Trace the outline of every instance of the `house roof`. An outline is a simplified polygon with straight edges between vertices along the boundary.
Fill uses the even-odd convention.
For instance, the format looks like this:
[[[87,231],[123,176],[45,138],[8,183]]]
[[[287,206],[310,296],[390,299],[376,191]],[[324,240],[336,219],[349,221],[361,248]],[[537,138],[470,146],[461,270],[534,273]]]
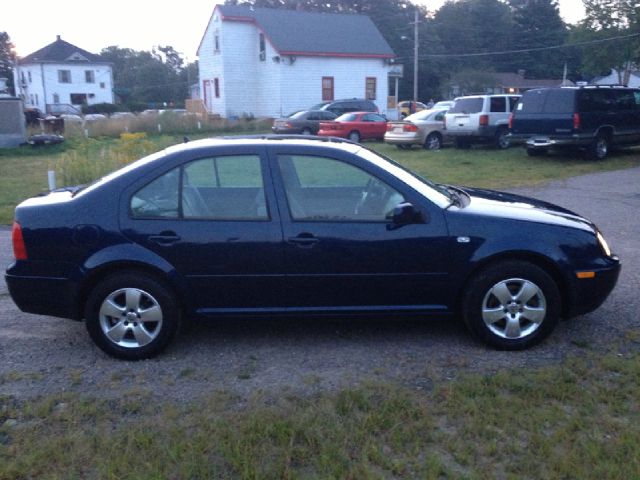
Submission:
[[[53,62],[58,63],[110,63],[104,61],[98,56],[87,51],[61,39],[58,34],[56,41],[19,60],[21,64]]]
[[[526,79],[522,73],[516,73],[504,72],[502,73],[497,73],[493,74],[496,81],[501,87],[511,87],[521,89],[541,88],[550,87],[557,87],[563,85],[573,85],[573,82],[566,80],[563,84],[563,79]]]
[[[234,21],[254,23],[263,31],[275,49],[282,55],[325,56],[375,58],[393,58],[395,54],[370,18],[366,15],[325,13],[228,5],[218,5],[215,9],[220,12],[221,21]]]

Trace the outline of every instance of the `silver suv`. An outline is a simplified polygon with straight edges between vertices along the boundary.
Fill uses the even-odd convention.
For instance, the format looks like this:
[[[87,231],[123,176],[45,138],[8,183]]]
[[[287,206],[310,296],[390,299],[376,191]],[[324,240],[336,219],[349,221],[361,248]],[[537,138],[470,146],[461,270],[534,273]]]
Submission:
[[[467,148],[473,143],[492,143],[498,148],[505,149],[509,147],[508,127],[509,117],[521,95],[474,95],[456,98],[454,106],[448,112],[445,117],[446,133],[452,137],[457,148]]]

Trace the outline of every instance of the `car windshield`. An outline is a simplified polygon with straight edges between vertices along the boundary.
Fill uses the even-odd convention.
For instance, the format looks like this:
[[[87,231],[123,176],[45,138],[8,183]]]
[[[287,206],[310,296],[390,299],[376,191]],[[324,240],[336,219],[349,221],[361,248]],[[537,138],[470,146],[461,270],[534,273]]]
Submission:
[[[427,120],[432,116],[442,111],[443,110],[436,110],[438,111],[430,110],[425,110],[421,111],[405,117],[405,121],[420,121]]]
[[[462,113],[467,114],[478,113],[482,111],[484,99],[481,97],[474,97],[470,98],[463,98],[456,100],[454,105],[449,111],[449,113]]]
[[[363,147],[355,153],[362,158],[382,168],[396,177],[427,198],[439,206],[445,208],[455,203],[454,196],[443,187],[438,185],[408,169],[386,156]]]
[[[324,106],[328,105],[329,102],[323,102],[318,104],[317,104],[310,108],[312,109],[309,110],[321,110]]]
[[[342,122],[347,122],[354,121],[357,119],[357,115],[356,115],[352,113],[346,113],[336,118],[335,121]]]

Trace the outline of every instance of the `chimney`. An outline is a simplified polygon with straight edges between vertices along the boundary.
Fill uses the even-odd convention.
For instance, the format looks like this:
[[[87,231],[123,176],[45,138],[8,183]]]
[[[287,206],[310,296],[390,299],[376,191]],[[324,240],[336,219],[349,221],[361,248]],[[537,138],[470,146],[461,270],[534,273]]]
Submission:
[[[56,40],[59,41],[61,40],[61,36],[60,35],[56,35]]]

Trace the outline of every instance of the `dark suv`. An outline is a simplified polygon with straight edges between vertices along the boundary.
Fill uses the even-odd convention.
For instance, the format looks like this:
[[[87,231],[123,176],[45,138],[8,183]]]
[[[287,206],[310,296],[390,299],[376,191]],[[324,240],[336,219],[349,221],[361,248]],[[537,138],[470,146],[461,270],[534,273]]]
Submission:
[[[549,149],[568,147],[585,149],[589,157],[595,159],[604,159],[613,146],[640,144],[640,89],[617,86],[585,86],[536,89],[525,92],[512,116],[510,124],[512,139],[524,140],[528,155],[542,155]]]
[[[345,113],[358,111],[361,112],[374,112],[379,113],[379,110],[376,104],[370,100],[353,98],[351,99],[343,99],[323,102],[312,107],[310,110],[321,110],[330,111],[338,115]]]

